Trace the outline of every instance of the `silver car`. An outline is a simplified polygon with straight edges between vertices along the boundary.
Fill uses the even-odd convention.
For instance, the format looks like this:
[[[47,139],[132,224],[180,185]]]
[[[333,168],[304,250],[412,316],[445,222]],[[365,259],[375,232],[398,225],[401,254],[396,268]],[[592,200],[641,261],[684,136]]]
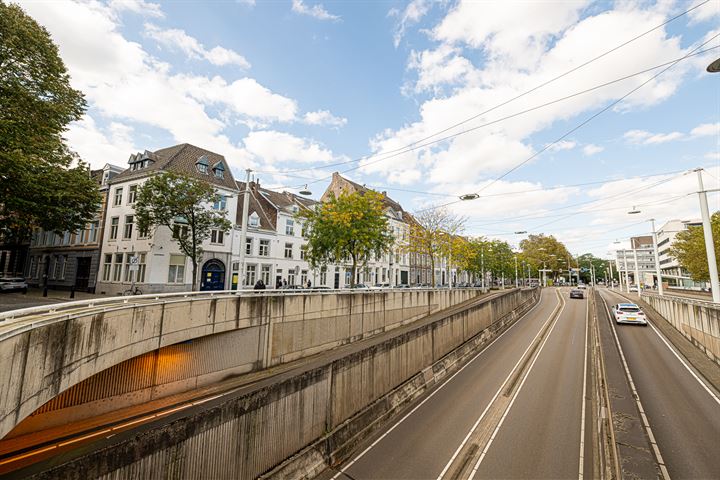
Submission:
[[[4,292],[7,291],[21,291],[26,294],[28,287],[28,285],[25,278],[19,277],[5,277],[0,279],[0,291]]]

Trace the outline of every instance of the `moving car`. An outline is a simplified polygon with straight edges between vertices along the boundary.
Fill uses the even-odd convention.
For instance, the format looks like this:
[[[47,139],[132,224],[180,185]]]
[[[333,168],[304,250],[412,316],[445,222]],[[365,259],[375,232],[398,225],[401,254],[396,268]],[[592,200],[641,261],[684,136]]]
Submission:
[[[638,292],[638,286],[636,285],[631,285],[629,288],[629,292]]]
[[[647,327],[647,320],[645,315],[638,305],[631,303],[621,303],[612,307],[612,311],[617,324],[625,323],[628,324],[639,324]]]
[[[577,288],[580,289],[585,289],[588,287],[585,284],[581,283],[577,285]]]
[[[582,290],[576,289],[572,289],[570,292],[570,298],[576,298],[583,299],[584,297]]]
[[[5,277],[0,279],[0,291],[4,292],[7,291],[21,291],[26,294],[28,287],[28,285],[25,278],[19,277]]]

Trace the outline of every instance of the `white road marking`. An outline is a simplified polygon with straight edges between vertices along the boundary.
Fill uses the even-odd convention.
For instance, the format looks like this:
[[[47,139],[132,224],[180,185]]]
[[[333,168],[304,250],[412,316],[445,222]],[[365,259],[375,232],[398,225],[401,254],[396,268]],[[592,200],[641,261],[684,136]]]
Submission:
[[[664,337],[664,336],[652,323],[648,322],[648,324],[658,336],[667,347],[680,362],[695,379],[714,400],[720,405],[720,399],[696,374],[690,366],[689,366]]]
[[[636,404],[641,416],[641,418],[658,463],[660,467],[664,480],[670,480],[669,473],[663,459],[643,407],[632,377],[621,345],[615,328],[613,316],[602,294],[601,297],[606,308],[605,310],[608,316],[613,334],[621,359],[628,380],[633,394],[635,398]]]
[[[461,368],[445,381],[421,402],[403,417],[381,436],[377,439],[369,446],[339,470],[337,474],[333,476],[331,480],[335,480],[360,459],[403,422],[425,403],[429,400],[438,392],[448,384],[455,377],[482,355],[486,350],[501,338],[514,327],[519,324],[521,320],[531,313],[536,307],[540,305],[542,298],[540,298],[538,302],[509,328],[479,352]]]
[[[447,472],[450,467],[467,443],[469,439],[479,425],[482,420],[505,387],[507,383],[514,374],[527,353],[531,349],[535,343],[536,339],[540,336],[544,329],[545,324],[544,322],[538,332],[529,344],[501,385],[478,418],[468,432],[461,443],[458,447],[437,478],[437,480],[441,480]],[[551,313],[549,318],[552,318],[558,306],[556,306]],[[557,305],[561,305],[560,301]]]
[[[561,297],[561,308],[554,320],[551,329],[543,340],[529,367],[523,376],[522,380],[513,396],[500,421],[494,430],[480,457],[474,466],[468,479],[469,480],[473,480],[482,462],[486,456],[496,436],[503,424],[515,401],[518,397],[537,360],[540,356],[543,349],[555,328],[565,306],[564,298]]]
[[[585,432],[586,398],[587,372],[587,360],[588,340],[589,318],[589,298],[586,301],[586,318],[585,333],[584,356],[583,379],[582,406],[581,422],[580,441],[579,470],[579,480],[584,479],[584,462]]]

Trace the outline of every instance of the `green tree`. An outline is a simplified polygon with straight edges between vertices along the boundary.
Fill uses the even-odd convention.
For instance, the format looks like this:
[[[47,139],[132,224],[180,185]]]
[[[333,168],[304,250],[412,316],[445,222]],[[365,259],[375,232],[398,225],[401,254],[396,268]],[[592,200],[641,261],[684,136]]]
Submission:
[[[602,279],[606,277],[605,269],[608,269],[608,261],[594,256],[590,253],[586,253],[578,256],[576,259],[577,264],[581,270],[580,273],[580,277],[583,282],[588,283],[591,281],[591,272],[590,270],[591,264],[594,269],[596,280]]]
[[[226,219],[227,211],[210,209],[209,205],[220,201],[221,197],[209,183],[186,175],[172,172],[165,172],[146,181],[138,191],[135,209],[139,231],[145,231],[163,226],[170,229],[181,251],[192,260],[192,290],[196,291],[197,279],[197,267],[202,259],[202,242],[208,239],[213,229],[221,230],[227,232],[231,227],[231,222]]]
[[[452,261],[453,251],[453,238],[462,233],[466,219],[454,214],[444,207],[430,207],[414,214],[414,221],[410,225],[408,242],[405,248],[408,252],[427,256],[430,262],[430,268],[432,280],[432,286],[436,286],[435,271],[435,265],[443,256]]]
[[[536,271],[544,267],[557,272],[568,269],[568,262],[574,266],[574,262],[572,256],[563,243],[558,241],[554,236],[541,235],[531,235],[520,242],[520,247],[522,251],[522,255],[526,262],[531,266],[531,270]]]
[[[317,206],[317,208],[302,210],[298,215],[305,223],[305,234],[307,241],[306,258],[313,269],[331,263],[340,263],[349,260],[351,264],[351,286],[355,286],[357,270],[365,265],[374,256],[378,257],[390,251],[394,238],[389,232],[388,221],[384,214],[381,194],[372,191],[345,193],[337,197],[332,196],[330,200]]]
[[[85,164],[65,145],[62,135],[70,122],[80,119],[87,107],[81,92],[71,87],[68,73],[49,34],[17,5],[7,4],[0,0],[0,232],[7,240],[19,242],[25,240],[33,229],[37,227],[58,232],[76,230],[82,227],[96,214],[101,198]]]
[[[703,229],[701,226],[690,226],[689,228],[678,233],[675,239],[670,250],[671,255],[675,256],[679,262],[690,274],[693,280],[700,282],[710,280],[709,275],[709,270],[706,251]],[[720,211],[713,213],[711,220],[711,227],[713,235],[714,248],[718,262],[718,268],[720,269],[720,230]]]

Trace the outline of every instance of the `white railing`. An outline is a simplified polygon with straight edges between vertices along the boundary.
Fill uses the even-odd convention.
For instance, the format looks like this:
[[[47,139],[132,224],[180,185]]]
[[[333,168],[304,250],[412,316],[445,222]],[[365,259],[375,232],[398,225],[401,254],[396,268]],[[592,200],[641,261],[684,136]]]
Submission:
[[[302,289],[279,289],[257,290],[249,289],[235,290],[161,293],[111,297],[67,302],[55,304],[32,307],[0,312],[0,327],[34,316],[42,316],[51,315],[55,320],[59,316],[66,316],[71,319],[75,315],[89,313],[85,311],[76,311],[68,312],[68,310],[80,310],[95,309],[100,312],[122,308],[129,308],[140,305],[148,306],[158,303],[170,303],[178,301],[185,301],[189,298],[195,300],[242,295],[247,296],[279,296],[294,295],[352,293],[358,294],[379,293],[390,291],[421,290],[432,290],[447,291],[447,288],[432,288],[428,287],[418,288],[407,288],[387,287],[385,288],[376,288],[354,289],[350,288],[336,289],[320,289],[316,288]],[[482,290],[478,287],[453,287],[453,289],[471,289]],[[38,322],[45,319],[38,318]]]

